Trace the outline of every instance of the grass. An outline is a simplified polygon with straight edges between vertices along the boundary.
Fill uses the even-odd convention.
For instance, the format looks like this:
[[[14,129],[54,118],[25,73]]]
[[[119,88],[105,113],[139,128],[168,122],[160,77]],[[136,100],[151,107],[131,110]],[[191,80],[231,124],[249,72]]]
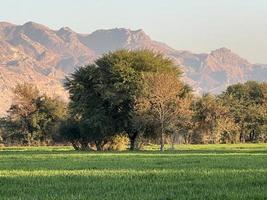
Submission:
[[[73,199],[77,200],[84,199],[156,199],[160,200],[183,199],[267,199],[267,144],[238,144],[236,145],[185,145],[177,146],[177,150],[167,151],[160,153],[154,149],[159,147],[151,146],[147,147],[148,150],[140,152],[75,152],[69,147],[51,147],[29,148],[23,147],[1,148],[0,153],[0,200],[6,200],[19,199],[23,200],[40,199],[64,200]]]

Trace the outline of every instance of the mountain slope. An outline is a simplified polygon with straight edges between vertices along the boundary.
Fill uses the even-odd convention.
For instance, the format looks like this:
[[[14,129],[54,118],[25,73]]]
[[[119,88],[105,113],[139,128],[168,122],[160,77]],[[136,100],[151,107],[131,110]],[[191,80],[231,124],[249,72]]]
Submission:
[[[4,113],[9,106],[12,100],[12,89],[17,83],[26,82],[30,82],[37,85],[42,91],[54,96],[59,96],[67,100],[67,95],[62,86],[62,82],[66,74],[73,72],[75,67],[91,63],[98,57],[107,52],[122,49],[136,50],[137,49],[149,49],[163,54],[170,58],[184,70],[184,80],[191,85],[197,92],[212,92],[217,93],[223,90],[227,85],[252,79],[255,80],[266,81],[267,73],[267,65],[256,64],[252,64],[225,48],[218,49],[208,54],[196,54],[186,51],[178,51],[162,43],[154,41],[142,30],[133,31],[128,29],[120,28],[105,30],[98,30],[90,34],[80,34],[75,32],[68,27],[64,27],[58,30],[53,30],[43,25],[32,22],[28,22],[22,25],[16,25],[4,22],[0,22],[0,97],[2,101],[0,103],[0,113]]]

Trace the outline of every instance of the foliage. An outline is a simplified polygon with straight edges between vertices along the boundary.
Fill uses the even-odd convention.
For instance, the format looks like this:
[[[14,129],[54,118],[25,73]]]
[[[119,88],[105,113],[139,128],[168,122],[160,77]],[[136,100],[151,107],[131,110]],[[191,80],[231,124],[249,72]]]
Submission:
[[[68,120],[61,122],[61,124],[59,130],[60,135],[66,140],[70,142],[73,146],[75,150],[86,150],[88,147],[88,143],[84,142],[83,141],[81,132],[80,127],[77,121],[75,121],[68,119]]]
[[[100,149],[107,143],[110,138],[121,132],[126,132],[129,136],[133,150],[134,146],[134,141],[138,135],[138,131],[133,123],[141,122],[136,115],[136,107],[143,94],[144,74],[151,72],[172,72],[178,74],[179,70],[175,68],[171,61],[158,54],[146,50],[142,51],[130,51],[122,50],[107,54],[97,60],[95,64],[79,68],[67,79],[66,87],[70,94],[71,103],[70,108],[73,118],[79,118],[82,135],[86,135],[87,143],[93,142]]]
[[[111,150],[120,151],[128,149],[129,145],[129,139],[127,135],[125,134],[121,134],[113,136],[108,144],[108,150]]]
[[[64,103],[58,99],[54,99],[40,94],[37,88],[32,85],[28,84],[18,84],[14,90],[15,94],[14,102],[8,111],[8,117],[4,120],[4,124],[5,136],[8,140],[17,141],[18,143],[30,145],[38,144],[42,143],[44,144],[51,143],[54,136],[56,136],[58,126],[60,122],[66,115],[66,107]]]
[[[243,84],[236,84],[228,87],[227,89],[220,97],[225,105],[229,107],[231,113],[234,120],[240,127],[239,134],[239,141],[241,142],[250,141],[248,142],[262,141],[266,141],[267,137],[266,133],[267,115],[267,87],[266,83],[258,83],[254,81],[249,81]]]
[[[225,106],[220,102],[218,98],[210,94],[205,94],[195,102],[194,108],[195,110],[194,118],[195,124],[195,130],[193,140],[194,143],[213,143],[228,142],[229,139],[234,142],[236,132],[238,131],[238,126],[233,120],[230,113],[229,108]]]
[[[165,141],[164,140],[167,128],[169,126],[176,120],[179,111],[178,106],[179,108],[180,100],[179,93],[183,86],[176,74],[168,73],[157,73],[155,74],[150,74],[146,77],[147,91],[148,89],[146,98],[149,103],[149,111],[157,124],[159,129],[158,133],[160,134],[161,151],[163,151]]]

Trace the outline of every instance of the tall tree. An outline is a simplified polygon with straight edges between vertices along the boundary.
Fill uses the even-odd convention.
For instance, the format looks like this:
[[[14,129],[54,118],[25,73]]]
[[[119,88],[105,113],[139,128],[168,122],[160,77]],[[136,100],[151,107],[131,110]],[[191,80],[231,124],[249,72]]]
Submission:
[[[175,120],[177,116],[179,111],[178,106],[179,108],[180,99],[179,94],[183,86],[181,82],[179,81],[179,77],[174,73],[156,73],[147,75],[146,79],[147,89],[147,99],[150,105],[150,111],[152,115],[159,125],[160,141],[160,150],[162,151],[164,150],[165,136],[167,127],[171,125],[171,123]]]
[[[160,71],[164,72],[177,71],[172,62],[161,55],[146,50],[142,51],[129,51],[123,50],[107,54],[95,61],[95,64],[77,69],[67,80],[66,87],[69,91],[71,100],[70,107],[72,112],[79,116],[83,129],[84,134],[88,138],[88,142],[93,140],[97,143],[105,143],[105,140],[120,132],[127,132],[131,141],[132,146],[131,149],[134,149],[134,144],[138,134],[137,130],[133,124],[136,119],[137,103],[143,94],[144,80],[145,74],[151,72],[155,73]]]

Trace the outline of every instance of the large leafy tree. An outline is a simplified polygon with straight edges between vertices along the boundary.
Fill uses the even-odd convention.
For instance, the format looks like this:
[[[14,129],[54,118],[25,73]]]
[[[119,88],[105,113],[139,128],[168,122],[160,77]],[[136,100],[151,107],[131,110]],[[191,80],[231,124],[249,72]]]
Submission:
[[[145,74],[149,73],[164,72],[169,72],[178,71],[170,60],[165,58],[161,55],[146,50],[140,51],[132,51],[122,50],[107,54],[97,60],[94,64],[84,67],[78,68],[67,80],[66,87],[69,91],[71,100],[70,105],[70,109],[73,117],[78,119],[81,129],[81,133],[88,143],[93,141],[100,149],[110,137],[120,132],[127,132],[131,141],[131,149],[134,149],[136,139],[139,132],[136,127],[136,122],[141,122],[137,119],[136,110],[144,91],[144,84]]]
[[[69,91],[70,97],[70,121],[78,123],[79,132],[77,128],[73,129],[71,127],[75,126],[71,122],[70,127],[73,130],[73,137],[81,144],[75,146],[80,146],[83,150],[90,148],[89,143],[94,142],[100,149],[104,144],[106,139],[113,134],[114,134],[115,124],[112,123],[112,116],[113,114],[110,106],[107,101],[103,98],[105,92],[105,85],[104,80],[99,67],[95,65],[91,65],[79,68],[68,78],[66,83],[66,87]],[[77,133],[79,135],[77,138]]]

